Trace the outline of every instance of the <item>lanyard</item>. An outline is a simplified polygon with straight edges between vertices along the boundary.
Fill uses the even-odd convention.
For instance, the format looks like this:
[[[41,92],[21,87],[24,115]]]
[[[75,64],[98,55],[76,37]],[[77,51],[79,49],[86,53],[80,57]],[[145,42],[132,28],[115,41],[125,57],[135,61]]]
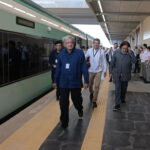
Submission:
[[[99,50],[100,49],[97,50],[95,54],[94,53],[94,48],[93,51],[93,56],[95,57]]]

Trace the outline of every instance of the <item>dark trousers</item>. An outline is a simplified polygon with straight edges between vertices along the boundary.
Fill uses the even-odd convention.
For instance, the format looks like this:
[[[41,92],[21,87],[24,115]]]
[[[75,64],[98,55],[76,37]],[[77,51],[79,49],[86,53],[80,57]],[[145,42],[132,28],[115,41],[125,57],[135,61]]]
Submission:
[[[75,107],[78,111],[82,111],[83,109],[82,103],[83,101],[81,93],[81,88],[60,88],[60,102],[59,100],[61,112],[60,121],[64,124],[68,124],[69,120],[69,95],[71,92],[71,98]]]
[[[60,92],[59,83],[57,83],[56,96],[56,97],[58,100],[60,96]],[[52,75],[51,76],[52,78],[52,82],[54,82],[55,69],[52,70]]]
[[[139,62],[136,62],[135,67],[134,73],[136,73],[138,70],[138,74],[140,71]]]
[[[56,94],[56,98],[59,99],[60,97],[60,91],[59,84],[57,84]]]
[[[112,82],[112,78],[111,76],[109,81]],[[109,60],[109,67],[111,63]]]
[[[120,105],[122,100],[123,101],[124,101],[126,97],[127,88],[128,86],[128,82],[126,81],[116,81],[115,84],[115,103],[116,105]]]

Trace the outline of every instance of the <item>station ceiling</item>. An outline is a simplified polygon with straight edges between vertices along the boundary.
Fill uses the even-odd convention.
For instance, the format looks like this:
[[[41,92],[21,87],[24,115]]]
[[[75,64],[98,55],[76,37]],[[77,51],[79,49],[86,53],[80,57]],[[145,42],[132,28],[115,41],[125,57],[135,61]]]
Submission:
[[[98,20],[97,20],[95,15],[89,7],[86,1],[87,0],[31,0],[34,2],[43,7],[53,14],[57,16],[58,16],[66,21],[71,24],[99,24]]]
[[[132,30],[136,28],[145,17],[150,16],[150,10],[149,8],[150,4],[150,0],[86,0],[90,8],[91,8],[104,31],[108,38],[112,40],[113,41],[124,40],[129,34]]]
[[[90,8],[47,8],[47,10],[60,17],[66,21],[70,24],[92,24],[96,25],[94,24],[99,24],[98,20],[96,18],[96,16],[95,16]]]
[[[136,28],[145,17],[150,16],[150,10],[149,8],[150,4],[150,0],[75,0],[43,0],[32,0],[35,2],[46,8],[47,10],[51,12],[55,15],[60,17],[66,21],[71,24],[92,24],[96,25],[100,24],[102,28],[109,40],[113,42],[120,42],[126,38],[130,33],[132,30]]]

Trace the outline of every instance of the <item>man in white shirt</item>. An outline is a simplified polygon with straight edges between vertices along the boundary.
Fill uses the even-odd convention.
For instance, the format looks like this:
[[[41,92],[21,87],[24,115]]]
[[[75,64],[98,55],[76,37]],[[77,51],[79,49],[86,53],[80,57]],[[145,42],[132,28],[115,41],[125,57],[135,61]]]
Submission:
[[[118,48],[118,43],[114,43],[113,52],[115,52]]]
[[[104,72],[104,76],[106,76],[106,71],[107,67],[105,54],[103,50],[101,49],[100,48],[100,40],[98,39],[94,39],[93,42],[93,48],[88,49],[88,50],[85,56],[87,60],[87,58],[89,58],[90,64],[89,71],[88,69],[89,73],[89,87],[90,95],[90,99],[93,103],[93,106],[94,108],[97,107],[97,100],[100,84],[101,80],[101,76],[102,72]],[[93,85],[94,87],[94,92],[93,89]]]
[[[147,56],[148,52],[147,48],[147,44],[143,44],[143,60],[145,63],[148,59]]]
[[[114,47],[112,47],[105,53],[108,54],[109,58],[109,65],[112,59],[112,57],[114,53],[118,48],[118,43],[114,43]]]
[[[143,50],[140,55],[141,63],[141,67],[140,76],[142,79],[145,75],[145,63],[147,60],[147,56],[148,52],[147,48],[147,44],[143,44]]]

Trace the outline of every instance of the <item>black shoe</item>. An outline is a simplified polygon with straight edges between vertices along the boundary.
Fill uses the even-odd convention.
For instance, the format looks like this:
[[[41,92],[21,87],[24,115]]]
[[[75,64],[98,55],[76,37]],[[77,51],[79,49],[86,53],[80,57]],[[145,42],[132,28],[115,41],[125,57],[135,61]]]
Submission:
[[[141,77],[140,75],[140,79],[143,79],[142,75]]]
[[[126,101],[124,100],[121,101],[122,104],[126,104]]]
[[[64,130],[65,129],[68,127],[68,124],[66,123],[62,123],[61,126]]]
[[[94,100],[93,99],[93,93],[91,93],[90,96],[90,101]]]
[[[56,99],[58,102],[60,98],[59,97],[58,95],[56,98]]]
[[[117,111],[120,110],[120,105],[116,105],[113,107],[113,111]]]
[[[112,82],[112,78],[110,78],[109,82]]]
[[[82,119],[83,117],[83,110],[79,111],[78,110],[79,119]]]
[[[150,83],[148,82],[147,82],[144,78],[144,83]]]
[[[95,102],[93,102],[93,108],[96,108],[97,107],[97,103]]]

